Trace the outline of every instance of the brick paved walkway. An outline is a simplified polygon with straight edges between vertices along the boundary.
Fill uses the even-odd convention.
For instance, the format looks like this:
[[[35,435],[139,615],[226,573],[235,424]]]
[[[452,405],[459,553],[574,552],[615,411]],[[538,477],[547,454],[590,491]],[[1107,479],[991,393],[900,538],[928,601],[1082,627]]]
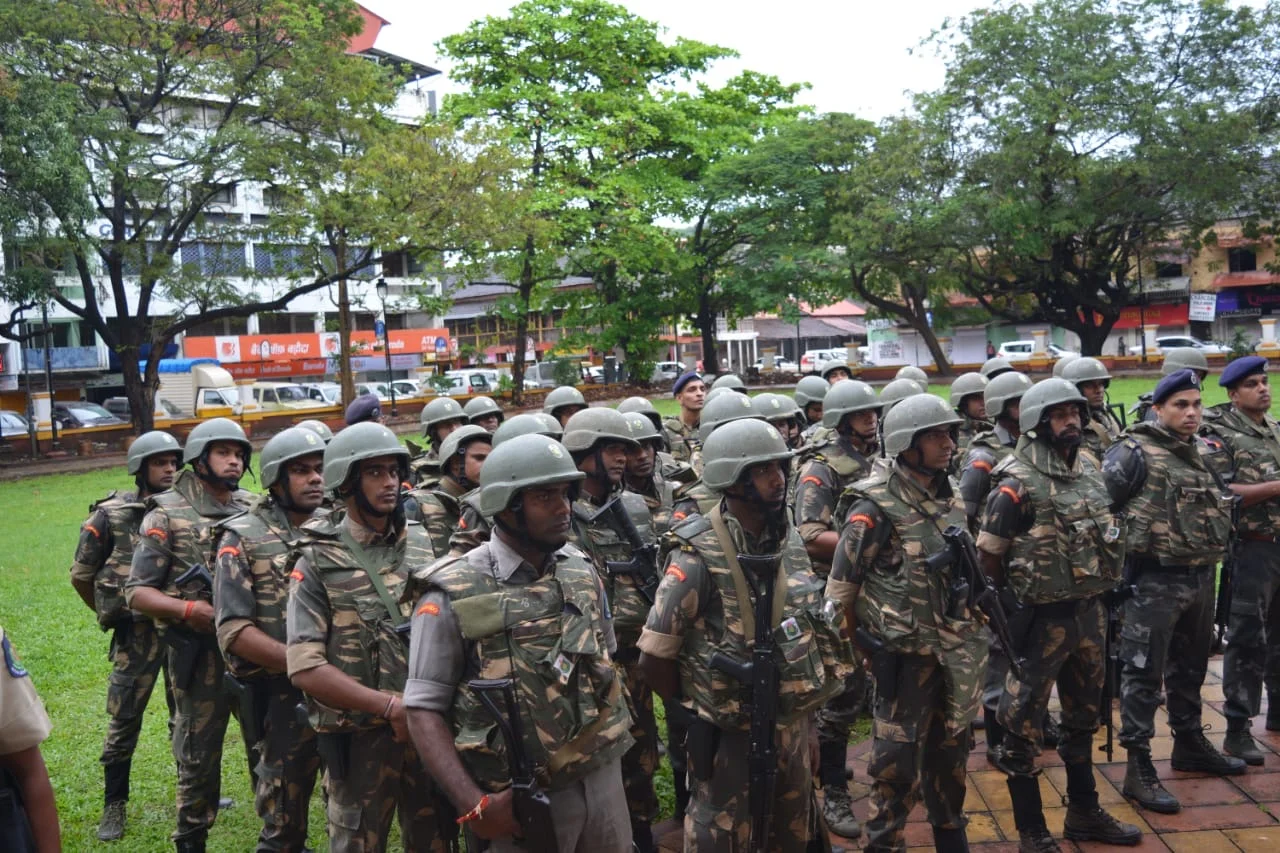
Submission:
[[[1126,752],[1116,744],[1114,761],[1106,764],[1103,752],[1095,752],[1100,802],[1120,819],[1138,825],[1144,832],[1143,843],[1132,850],[1147,851],[1280,853],[1280,733],[1268,732],[1264,729],[1265,701],[1263,714],[1254,720],[1253,735],[1268,754],[1264,767],[1250,767],[1245,775],[1226,779],[1172,771],[1169,760],[1173,742],[1161,708],[1157,718],[1157,731],[1165,733],[1152,741],[1153,760],[1167,789],[1183,803],[1182,811],[1175,815],[1161,815],[1143,810],[1127,802],[1119,791],[1124,776]],[[969,816],[968,835],[973,851],[1017,851],[1017,840],[1005,777],[986,763],[981,731],[970,758],[966,807]],[[1049,827],[1060,840],[1064,815],[1065,774],[1056,751],[1048,750],[1040,758],[1042,795]],[[1219,747],[1227,726],[1222,713],[1221,658],[1211,660],[1210,673],[1202,692],[1206,705],[1204,715],[1210,740]],[[848,761],[853,770],[854,813],[862,820],[868,811],[866,776],[869,741],[850,747]],[[912,850],[932,850],[932,834],[921,805],[913,811],[907,829],[907,842]],[[679,830],[671,823],[661,825],[663,850],[680,850]],[[1126,849],[1091,843],[1062,842],[1063,850],[1114,850]],[[862,845],[832,837],[835,851],[858,850]],[[1119,729],[1118,703],[1114,713],[1117,734]],[[1100,746],[1105,740],[1101,730],[1095,741]]]

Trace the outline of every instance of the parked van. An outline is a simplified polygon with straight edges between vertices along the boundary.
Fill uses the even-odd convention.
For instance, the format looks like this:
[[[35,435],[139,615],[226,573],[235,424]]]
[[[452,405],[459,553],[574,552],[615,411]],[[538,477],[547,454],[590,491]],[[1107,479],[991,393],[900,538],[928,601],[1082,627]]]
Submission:
[[[323,404],[310,398],[307,389],[298,384],[279,382],[255,382],[252,387],[253,396],[262,411],[266,412],[299,410],[323,408]]]
[[[162,359],[159,366],[160,386],[156,393],[157,397],[172,404],[164,407],[171,416],[175,410],[185,415],[194,415],[200,417],[215,417],[240,414],[242,408],[237,387],[230,373],[211,359]]]

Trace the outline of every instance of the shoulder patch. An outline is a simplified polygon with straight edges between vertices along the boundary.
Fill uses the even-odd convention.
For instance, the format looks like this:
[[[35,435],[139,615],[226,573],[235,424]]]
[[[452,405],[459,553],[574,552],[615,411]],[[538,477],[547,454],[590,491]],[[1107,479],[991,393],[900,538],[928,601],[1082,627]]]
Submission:
[[[294,568],[290,573],[289,577],[296,582],[301,582],[305,580],[305,576],[301,570]]]
[[[1018,495],[1017,490],[1007,485],[1001,485],[999,488],[999,492],[1007,496],[1016,504],[1020,504],[1021,500]]]
[[[876,520],[869,514],[861,511],[851,513],[847,520],[847,524],[863,523],[869,529],[874,529],[876,526]]]
[[[663,574],[674,576],[681,584],[687,580],[687,576],[685,572],[675,565],[669,565]]]
[[[440,612],[440,607],[436,604],[432,602],[426,602],[419,607],[416,611],[416,615],[424,615],[437,616]]]
[[[6,667],[10,675],[14,678],[21,678],[29,676],[28,670],[23,666],[17,657],[12,648],[8,635],[4,634],[0,639],[0,643],[3,647],[3,654]]]

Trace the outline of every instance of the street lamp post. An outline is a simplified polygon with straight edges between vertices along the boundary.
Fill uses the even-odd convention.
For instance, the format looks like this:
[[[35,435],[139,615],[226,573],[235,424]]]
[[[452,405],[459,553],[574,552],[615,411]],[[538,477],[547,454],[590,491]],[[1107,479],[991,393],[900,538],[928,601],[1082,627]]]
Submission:
[[[1139,292],[1138,296],[1140,317],[1141,351],[1141,364],[1146,367],[1147,361],[1147,337],[1145,329],[1145,317],[1146,295],[1143,286],[1142,277],[1141,256],[1139,250],[1136,254],[1137,264],[1137,280]]]
[[[386,300],[388,289],[388,285],[384,277],[379,277],[376,283],[375,288],[382,304],[383,322],[383,342],[386,367],[387,383],[391,406],[391,417],[397,416],[396,399],[392,376],[391,351],[389,341],[388,317],[386,307]]]

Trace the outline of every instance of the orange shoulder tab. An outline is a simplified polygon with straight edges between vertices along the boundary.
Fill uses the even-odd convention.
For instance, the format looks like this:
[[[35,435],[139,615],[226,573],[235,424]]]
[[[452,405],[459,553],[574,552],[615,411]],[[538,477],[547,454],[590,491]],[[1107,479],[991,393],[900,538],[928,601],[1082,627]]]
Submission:
[[[676,577],[678,581],[684,583],[687,579],[687,575],[678,567],[674,565],[669,565],[665,572],[666,575],[670,575]]]
[[[419,607],[416,612],[417,615],[428,615],[435,616],[440,614],[440,607],[436,604],[432,602],[426,602]]]
[[[874,529],[875,525],[874,519],[870,516],[864,513],[854,513],[849,516],[848,523],[851,524],[862,522],[868,529]]]
[[[1020,499],[1016,490],[1008,486],[1003,485],[999,487],[999,491],[1007,496],[1016,504],[1020,504]]]

